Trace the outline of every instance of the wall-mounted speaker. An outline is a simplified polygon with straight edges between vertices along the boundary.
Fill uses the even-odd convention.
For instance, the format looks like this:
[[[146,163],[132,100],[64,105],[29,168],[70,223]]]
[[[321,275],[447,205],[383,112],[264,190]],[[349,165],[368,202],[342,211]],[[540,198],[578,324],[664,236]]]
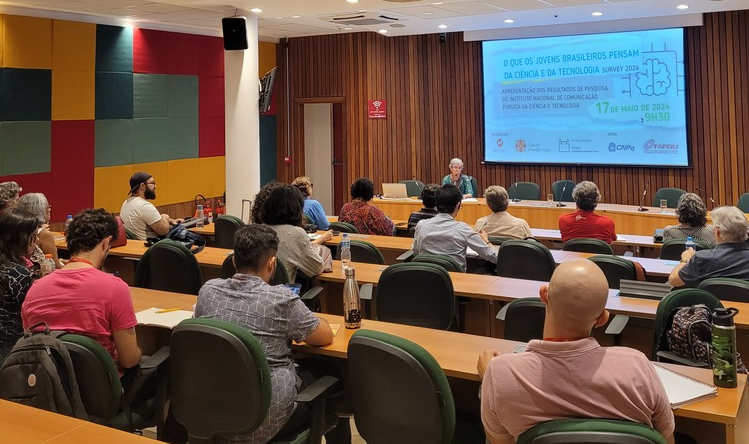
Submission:
[[[244,50],[248,49],[247,32],[245,17],[226,17],[222,19],[224,50]]]

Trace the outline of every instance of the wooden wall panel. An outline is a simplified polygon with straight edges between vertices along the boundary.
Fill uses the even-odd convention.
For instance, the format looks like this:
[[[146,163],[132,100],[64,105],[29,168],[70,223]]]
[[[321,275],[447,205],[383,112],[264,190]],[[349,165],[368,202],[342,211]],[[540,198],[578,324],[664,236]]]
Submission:
[[[660,187],[677,187],[692,191],[699,187],[710,193],[718,204],[735,204],[741,194],[748,191],[749,99],[749,10],[705,14],[703,26],[687,28],[685,65],[688,108],[688,133],[692,168],[591,167],[482,164],[483,144],[481,46],[480,42],[463,42],[461,33],[450,33],[442,44],[437,34],[389,38],[375,33],[363,33],[295,38],[278,45],[281,78],[277,82],[279,102],[279,180],[289,181],[304,172],[303,103],[328,101],[342,103],[345,185],[362,176],[371,177],[378,189],[381,183],[413,178],[428,182],[439,182],[448,172],[447,164],[453,156],[464,160],[466,173],[475,176],[482,190],[492,184],[510,185],[516,178],[538,182],[545,194],[557,179],[592,180],[598,184],[606,201],[636,205],[647,182],[651,185],[645,202],[652,201],[653,192]],[[368,119],[367,100],[387,100],[387,119]],[[290,164],[282,163],[288,147],[292,160]],[[348,190],[346,186],[336,192],[348,200]],[[285,81],[286,69],[289,74],[288,86]]]

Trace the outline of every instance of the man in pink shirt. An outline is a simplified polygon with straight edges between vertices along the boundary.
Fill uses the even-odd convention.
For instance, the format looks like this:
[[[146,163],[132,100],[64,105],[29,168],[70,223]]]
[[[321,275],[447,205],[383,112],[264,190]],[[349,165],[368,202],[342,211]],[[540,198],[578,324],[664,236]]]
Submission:
[[[481,396],[481,415],[488,440],[493,444],[514,443],[521,434],[539,423],[556,419],[597,418],[628,420],[645,424],[654,428],[670,443],[674,442],[674,419],[666,393],[652,365],[640,351],[623,347],[602,347],[590,335],[592,328],[604,325],[608,321],[609,313],[605,308],[608,292],[608,284],[602,271],[591,261],[578,260],[561,264],[555,271],[549,284],[541,287],[540,296],[546,307],[544,339],[531,341],[524,353],[500,355],[496,350],[487,350],[479,358],[478,367],[479,375],[483,378]]]
[[[593,238],[605,241],[610,244],[617,239],[614,221],[607,217],[594,213],[594,211],[601,198],[600,193],[595,183],[588,181],[584,181],[577,184],[574,189],[572,195],[577,207],[575,212],[562,215],[559,219],[559,227],[563,243],[572,238]]]

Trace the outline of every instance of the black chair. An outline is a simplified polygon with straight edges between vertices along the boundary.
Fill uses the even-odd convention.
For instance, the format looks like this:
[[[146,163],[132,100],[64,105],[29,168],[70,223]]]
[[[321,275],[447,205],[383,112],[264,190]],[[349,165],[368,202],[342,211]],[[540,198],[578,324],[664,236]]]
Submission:
[[[171,383],[172,393],[171,406],[175,419],[186,427],[191,444],[217,444],[222,433],[250,433],[262,424],[267,414],[271,400],[271,380],[268,365],[263,348],[251,333],[236,325],[215,320],[203,319],[187,319],[174,328],[171,338]],[[297,402],[308,402],[312,405],[311,424],[286,436],[274,438],[271,442],[286,443],[320,443],[325,428],[324,419],[325,396],[336,382],[336,378],[324,376],[297,395]]]
[[[660,199],[667,199],[667,208],[676,208],[679,200],[682,195],[686,193],[686,191],[682,189],[678,188],[661,188],[656,191],[653,197],[653,202],[652,206],[656,207],[660,207]]]
[[[516,299],[502,307],[496,316],[497,319],[504,320],[504,339],[523,342],[527,342],[533,339],[542,339],[545,319],[545,305],[540,298],[535,297]]]
[[[613,255],[614,253],[610,245],[603,240],[591,238],[575,238],[567,241],[563,246],[562,250],[567,251],[592,253],[597,254],[604,254]]]
[[[352,224],[345,222],[338,221],[330,223],[329,230],[337,231],[341,233],[358,233],[358,229]]]
[[[241,227],[246,225],[240,218],[229,215],[221,215],[214,221],[215,237],[215,246],[219,248],[233,249],[234,245],[234,234]]]
[[[749,193],[745,193],[740,196],[740,197],[736,205],[741,211],[745,213],[749,213]]]
[[[643,424],[629,421],[606,419],[594,419],[566,419],[543,422],[531,428],[519,436],[516,444],[577,444],[581,443],[602,444],[666,444],[665,440],[661,434],[651,427]]]
[[[463,271],[460,265],[455,259],[451,257],[446,255],[425,253],[422,253],[415,256],[411,259],[411,262],[415,262],[430,263],[438,265],[442,267],[449,272],[463,272]]]
[[[469,176],[470,178],[471,183],[473,191],[472,197],[476,198],[480,197],[481,191],[478,187],[478,183],[476,178],[472,176]]]
[[[197,295],[202,283],[202,276],[200,267],[193,254],[181,244],[168,239],[164,239],[151,246],[142,257],[137,266],[134,282],[136,287],[148,288],[158,290]]]
[[[434,264],[409,262],[391,265],[382,272],[377,285],[377,295],[375,301],[377,319],[383,321],[446,330],[450,328],[453,323],[455,315],[455,300],[453,286],[450,276],[444,268]]]
[[[725,301],[749,302],[749,281],[743,279],[727,278],[710,278],[703,281],[698,285],[698,288],[708,291],[714,295],[719,299]]]
[[[539,242],[531,240],[522,240],[512,239],[504,242],[499,249],[497,259],[497,273],[499,276],[529,280],[549,281],[556,267],[556,263],[549,249]]]
[[[407,195],[410,197],[420,197],[424,187],[424,183],[420,181],[416,180],[402,180],[398,183],[406,184]]]
[[[539,185],[533,182],[517,182],[508,187],[507,189],[510,199],[533,200],[541,200],[541,190]]]
[[[573,202],[574,200],[572,197],[572,192],[576,184],[570,180],[559,180],[554,182],[551,186],[551,190],[554,196],[554,201],[557,202],[561,201],[564,202]]]
[[[720,301],[711,293],[703,289],[689,288],[685,288],[673,291],[667,295],[660,301],[656,311],[654,329],[654,342],[651,360],[658,361],[673,362],[686,365],[702,367],[708,366],[708,364],[698,361],[687,359],[670,352],[667,340],[667,333],[671,326],[674,314],[678,308],[700,304],[704,304],[712,311],[718,307],[723,307]]]
[[[384,257],[379,249],[374,244],[364,241],[352,239],[350,241],[351,260],[354,262],[359,262],[384,265],[385,261]],[[339,242],[336,252],[335,259],[340,259],[340,244]]]
[[[596,264],[603,272],[606,277],[610,289],[620,289],[620,280],[637,280],[637,271],[633,262],[613,255],[598,255],[587,258]]]
[[[681,254],[686,250],[686,239],[670,239],[662,244],[659,258],[665,260],[681,260]],[[694,242],[696,251],[710,249],[711,247],[703,241],[695,239]]]

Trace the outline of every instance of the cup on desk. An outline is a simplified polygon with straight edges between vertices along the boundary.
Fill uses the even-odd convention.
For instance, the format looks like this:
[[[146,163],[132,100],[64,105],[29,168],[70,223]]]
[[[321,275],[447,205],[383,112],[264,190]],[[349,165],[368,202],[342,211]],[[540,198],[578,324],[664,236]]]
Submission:
[[[668,203],[667,199],[660,199],[660,203],[661,213],[666,213],[667,209],[667,205]]]
[[[547,193],[547,202],[551,205],[554,201],[554,197],[553,193],[549,193],[548,195]]]

